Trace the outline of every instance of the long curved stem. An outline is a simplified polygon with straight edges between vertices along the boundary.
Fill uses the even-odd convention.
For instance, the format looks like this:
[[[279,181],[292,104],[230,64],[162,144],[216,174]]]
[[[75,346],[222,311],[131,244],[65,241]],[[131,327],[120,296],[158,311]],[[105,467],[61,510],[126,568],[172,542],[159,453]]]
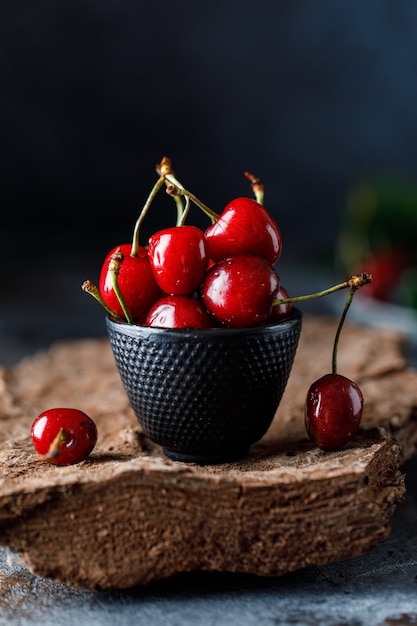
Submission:
[[[177,226],[182,226],[184,225],[189,211],[190,204],[190,200],[186,195],[185,200],[185,207],[182,213],[182,214],[177,222]]]
[[[177,210],[177,217],[176,224],[179,225],[183,219],[183,215],[185,211],[182,200],[181,196],[175,195],[174,198]]]
[[[273,300],[273,306],[288,303],[293,303],[311,300],[319,298],[349,287],[355,291],[364,285],[368,284],[372,281],[372,277],[370,274],[362,273],[363,274],[353,276],[348,280],[322,291],[311,294],[300,296],[291,297]]]
[[[352,286],[347,297],[344,309],[340,319],[338,327],[336,333],[333,347],[332,360],[332,373],[337,375],[337,355],[339,340],[342,328],[344,324],[346,316],[353,299],[354,294],[356,293],[357,289]]]
[[[122,293],[118,284],[118,277],[120,270],[123,256],[119,249],[117,249],[111,258],[109,265],[109,272],[111,277],[112,287],[114,291],[125,316],[126,320],[129,324],[133,324],[133,319],[130,314],[129,310],[127,306]]]
[[[153,187],[147,199],[135,224],[132,242],[131,256],[137,257],[139,248],[139,235],[141,226],[155,197],[164,184],[166,179],[162,176],[160,176]]]

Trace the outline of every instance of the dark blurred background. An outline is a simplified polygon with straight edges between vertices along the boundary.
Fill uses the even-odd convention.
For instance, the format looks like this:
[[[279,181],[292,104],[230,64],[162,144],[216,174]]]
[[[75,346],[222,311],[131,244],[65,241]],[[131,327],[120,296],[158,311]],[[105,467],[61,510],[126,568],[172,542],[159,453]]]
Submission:
[[[403,181],[413,187],[417,179],[417,4],[411,0],[317,0],[313,2],[226,0],[208,3],[95,0],[4,0],[0,6],[1,198],[0,333],[3,363],[54,338],[105,334],[103,314],[98,304],[79,289],[86,277],[96,281],[103,256],[116,244],[130,240],[135,219],[156,178],[155,165],[167,154],[177,175],[183,184],[219,213],[232,197],[251,194],[244,170],[260,176],[266,188],[265,203],[280,225],[284,239],[281,273],[288,289],[295,268],[306,270],[307,288],[314,285],[314,266],[333,274],[334,251],[349,190],[362,179],[375,176]],[[156,203],[142,229],[143,240],[155,229],[172,223],[176,214],[165,196]],[[205,218],[193,209],[190,219],[205,225]]]

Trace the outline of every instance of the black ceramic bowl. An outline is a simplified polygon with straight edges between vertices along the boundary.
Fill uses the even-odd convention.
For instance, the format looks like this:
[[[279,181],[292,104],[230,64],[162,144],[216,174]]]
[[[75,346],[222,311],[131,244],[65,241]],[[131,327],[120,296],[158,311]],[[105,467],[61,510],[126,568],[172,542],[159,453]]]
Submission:
[[[165,454],[174,460],[204,464],[232,461],[247,454],[249,447],[263,436],[271,424],[287,383],[296,351],[301,330],[302,314],[294,308],[291,317],[277,324],[239,329],[204,329],[192,330],[155,328],[131,325],[107,319],[108,332],[116,363],[131,405],[145,433],[156,443],[162,446]]]

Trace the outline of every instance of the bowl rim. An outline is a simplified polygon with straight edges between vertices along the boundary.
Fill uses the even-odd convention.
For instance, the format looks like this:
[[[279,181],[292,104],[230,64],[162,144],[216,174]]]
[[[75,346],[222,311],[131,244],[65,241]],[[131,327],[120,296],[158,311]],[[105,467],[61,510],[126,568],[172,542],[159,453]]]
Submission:
[[[218,327],[212,328],[168,328],[147,326],[127,323],[122,321],[114,320],[108,315],[106,318],[107,328],[132,336],[144,335],[149,336],[181,337],[186,338],[221,338],[241,336],[253,336],[269,334],[274,334],[279,331],[284,333],[294,326],[301,323],[303,316],[302,311],[293,306],[290,316],[277,322],[256,326],[233,328]]]

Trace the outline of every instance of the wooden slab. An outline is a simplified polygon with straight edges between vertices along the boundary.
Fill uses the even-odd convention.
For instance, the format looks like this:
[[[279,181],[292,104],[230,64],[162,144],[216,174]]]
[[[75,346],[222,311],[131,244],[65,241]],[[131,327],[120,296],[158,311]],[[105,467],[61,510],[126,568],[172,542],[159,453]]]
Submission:
[[[417,373],[406,364],[401,337],[391,332],[374,331],[346,325],[339,350],[339,371],[359,382],[365,397],[364,427],[356,440],[340,452],[324,453],[307,442],[303,424],[303,405],[307,388],[314,379],[329,371],[336,320],[307,317],[289,384],[270,431],[241,462],[203,467],[172,462],[142,433],[125,397],[107,340],[64,342],[0,373],[0,543],[18,552],[33,572],[87,588],[120,588],[143,584],[180,572],[199,569],[277,575],[315,564],[320,564],[364,554],[389,534],[391,517],[405,490],[400,465],[414,454],[417,444]],[[96,422],[100,433],[97,447],[89,459],[73,467],[56,467],[38,461],[28,435],[32,420],[42,410],[55,406],[73,406],[88,412]]]

